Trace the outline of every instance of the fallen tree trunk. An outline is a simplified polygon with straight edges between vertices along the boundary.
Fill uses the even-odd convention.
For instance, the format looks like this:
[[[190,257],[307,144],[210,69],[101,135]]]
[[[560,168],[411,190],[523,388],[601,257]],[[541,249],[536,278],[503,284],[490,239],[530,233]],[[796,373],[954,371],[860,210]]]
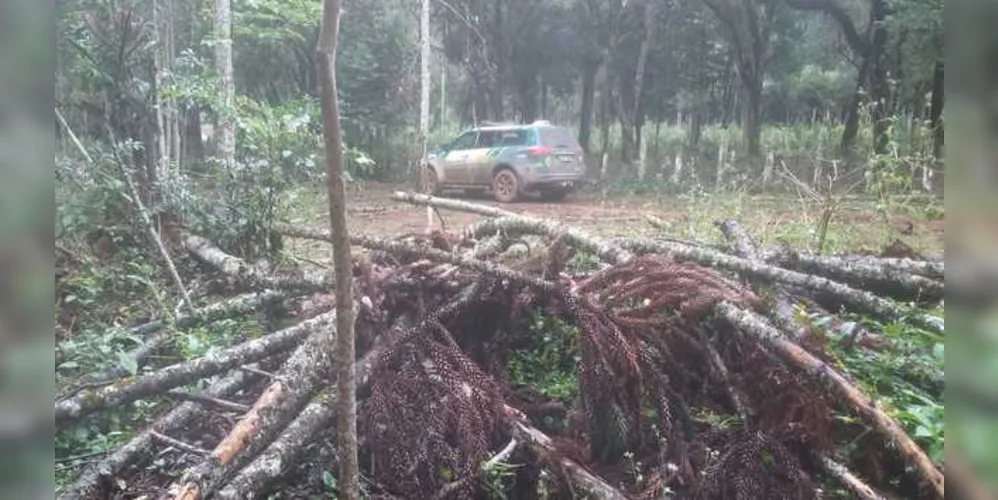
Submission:
[[[334,393],[325,393],[316,397],[264,451],[245,467],[214,496],[220,499],[239,500],[261,496],[269,484],[287,470],[316,435],[333,423],[336,409],[336,398]],[[375,344],[356,365],[356,377],[358,389],[368,384],[375,363],[402,335],[408,320],[401,317],[390,329],[376,338]]]
[[[825,471],[837,480],[850,491],[860,500],[887,500],[886,497],[876,491],[853,473],[844,465],[827,456],[820,457],[821,463]]]
[[[63,426],[84,416],[104,409],[128,403],[141,398],[165,392],[176,387],[191,383],[201,378],[230,370],[238,366],[252,363],[289,349],[316,330],[325,327],[333,317],[328,313],[302,322],[283,330],[188,362],[172,365],[155,372],[137,377],[132,382],[124,382],[100,388],[85,389],[71,397],[55,403],[55,421],[57,426]]]
[[[625,245],[637,253],[662,253],[670,255],[675,259],[693,261],[707,267],[720,268],[769,281],[796,286],[829,296],[850,305],[860,311],[872,314],[887,321],[897,321],[907,317],[918,326],[937,333],[944,333],[944,322],[941,318],[925,314],[910,314],[903,308],[870,292],[855,289],[829,279],[805,274],[705,249],[638,239],[629,239]]]
[[[613,264],[623,262],[632,258],[631,253],[615,244],[603,239],[597,238],[583,231],[548,220],[515,215],[483,220],[472,225],[466,230],[469,235],[476,238],[501,232],[510,237],[527,234],[538,234],[545,235],[553,239],[561,237],[571,246],[594,253],[603,261]]]
[[[302,271],[302,276],[270,276],[261,272],[241,259],[228,254],[216,247],[210,240],[194,235],[187,234],[183,239],[183,244],[187,251],[202,261],[237,279],[265,288],[283,290],[302,290],[325,292],[332,288],[335,284],[332,274],[313,271]]]
[[[740,333],[751,335],[753,339],[763,342],[768,348],[773,350],[784,362],[814,378],[823,385],[833,398],[849,403],[849,407],[883,437],[885,441],[896,446],[900,455],[908,466],[933,488],[938,498],[944,498],[944,477],[921,448],[913,441],[896,421],[878,408],[877,404],[848,381],[841,374],[788,339],[757,315],[728,303],[723,302],[714,307],[719,316],[729,323]]]
[[[944,297],[944,284],[940,281],[887,266],[879,266],[857,261],[830,259],[787,252],[782,252],[768,258],[767,263],[805,273],[821,276],[881,295],[885,295],[907,301],[937,302]]]
[[[438,197],[417,193],[397,191],[392,194],[391,200],[407,203],[418,206],[429,206],[437,208],[476,214],[491,217],[500,217],[517,215],[513,212],[486,205],[447,198]]]
[[[493,234],[498,231],[504,231],[508,234],[544,234],[554,238],[565,236],[569,244],[595,252],[601,259],[613,264],[630,258],[629,252],[577,229],[554,221],[519,214],[479,204],[412,193],[396,192],[391,199],[421,206],[430,206],[478,214],[496,218],[479,222],[468,229],[467,233],[480,237]]]
[[[919,275],[930,279],[943,280],[945,276],[945,263],[941,260],[918,260],[906,258],[846,255],[838,256],[829,256],[801,255],[801,257],[818,264],[843,262],[854,263],[883,268],[892,271]]]
[[[173,498],[184,500],[194,500],[209,496],[222,484],[233,463],[240,457],[250,457],[270,443],[271,439],[296,416],[302,408],[313,396],[321,379],[327,377],[332,363],[329,353],[334,337],[335,311],[328,315],[324,328],[314,330],[306,341],[299,346],[271,383],[237,424],[215,447],[209,456],[200,464],[184,474],[183,485]]]
[[[105,459],[91,466],[83,472],[69,490],[59,496],[60,500],[96,499],[104,482],[118,475],[129,466],[138,461],[151,455],[150,449],[154,442],[153,431],[166,434],[185,429],[191,421],[201,413],[201,406],[192,402],[186,402],[177,406],[161,417],[126,444],[120,447]],[[242,371],[235,371],[210,386],[204,391],[202,395],[219,398],[231,396],[247,385],[251,377]]]
[[[363,236],[354,236],[350,238],[352,244],[374,250],[378,250],[398,256],[418,258],[447,263],[494,277],[511,280],[520,283],[526,284],[550,291],[554,288],[553,284],[541,279],[481,260],[463,257],[453,253],[429,248],[418,247],[401,242],[380,240]],[[324,241],[330,241],[330,237],[327,231],[314,230],[284,225],[279,225],[275,229],[288,236],[312,239]]]
[[[722,233],[734,245],[734,254],[738,257],[744,258],[754,262],[762,262],[756,242],[744,229],[741,224],[731,218],[715,223]],[[779,321],[781,327],[792,334],[798,339],[804,336],[807,332],[807,327],[799,325],[794,321],[794,300],[784,287],[776,286],[775,294],[774,315]]]

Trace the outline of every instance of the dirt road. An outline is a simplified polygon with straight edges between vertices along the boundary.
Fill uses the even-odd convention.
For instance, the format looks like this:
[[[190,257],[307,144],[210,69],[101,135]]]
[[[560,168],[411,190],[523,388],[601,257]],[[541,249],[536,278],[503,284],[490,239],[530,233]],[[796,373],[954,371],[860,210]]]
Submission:
[[[648,237],[665,232],[674,237],[702,241],[716,241],[722,236],[712,223],[716,220],[731,217],[740,220],[749,232],[763,244],[786,243],[800,249],[810,248],[814,243],[820,208],[802,206],[797,199],[785,198],[720,195],[697,198],[673,195],[617,196],[605,201],[599,200],[595,192],[572,193],[564,202],[552,203],[531,200],[510,204],[498,204],[487,195],[471,196],[447,193],[451,197],[501,207],[505,210],[547,218],[575,226],[600,236]],[[889,222],[880,217],[869,202],[843,206],[830,223],[826,247],[828,251],[880,250],[896,238],[925,254],[940,254],[944,246],[944,221],[923,219],[904,214],[893,215]],[[408,189],[405,185],[377,183],[352,184],[348,189],[348,215],[352,233],[390,237],[411,233],[422,233],[426,227],[426,209],[394,202],[390,198],[391,192]],[[297,222],[315,227],[326,227],[327,221],[324,193],[307,203],[313,207],[309,219]],[[461,228],[478,219],[478,215],[441,210],[447,229]],[[656,216],[668,225],[664,231],[651,226],[644,218],[648,214]]]

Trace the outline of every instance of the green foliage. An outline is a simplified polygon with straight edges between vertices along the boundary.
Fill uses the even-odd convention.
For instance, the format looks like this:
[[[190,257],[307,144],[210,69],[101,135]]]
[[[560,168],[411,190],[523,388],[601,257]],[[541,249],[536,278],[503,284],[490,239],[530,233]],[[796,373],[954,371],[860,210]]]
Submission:
[[[579,360],[576,354],[575,345],[578,333],[577,328],[557,318],[535,314],[530,321],[530,332],[533,341],[530,346],[514,351],[509,362],[510,377],[512,384],[530,386],[547,396],[569,402],[578,396],[577,368]]]
[[[505,500],[509,498],[507,492],[512,485],[516,474],[516,468],[521,466],[510,464],[504,461],[499,461],[483,468],[484,474],[484,485],[486,498],[490,500]]]
[[[831,342],[833,354],[846,373],[858,379],[865,393],[879,402],[927,452],[932,460],[941,464],[945,444],[943,390],[941,378],[945,370],[945,350],[943,338],[903,322],[899,322],[883,325],[865,318],[853,318],[831,333],[834,338],[849,335],[861,325],[875,332],[881,332],[892,344],[880,353],[859,347],[845,349],[837,342]],[[829,317],[818,317],[813,319],[816,326],[826,328],[830,321]]]

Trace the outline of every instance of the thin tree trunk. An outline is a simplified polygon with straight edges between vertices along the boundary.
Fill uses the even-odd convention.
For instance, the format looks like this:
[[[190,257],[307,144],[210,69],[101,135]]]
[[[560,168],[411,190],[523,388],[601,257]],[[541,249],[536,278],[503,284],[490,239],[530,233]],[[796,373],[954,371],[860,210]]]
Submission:
[[[327,183],[336,288],[337,337],[335,359],[337,379],[337,419],[340,498],[355,500],[360,499],[356,409],[354,317],[352,287],[351,251],[346,216],[339,110],[338,106],[335,67],[340,17],[340,0],[324,0],[323,18],[317,53],[318,78],[321,83],[322,109],[328,178]]]
[[[426,157],[430,107],[430,71],[429,67],[430,47],[429,19],[430,15],[430,0],[422,0],[421,4],[420,33],[421,40],[420,59],[420,105],[419,128],[419,158],[417,162],[420,176],[420,183],[423,191],[429,193],[430,188],[427,168],[423,168],[423,161]],[[433,229],[433,214],[431,209],[427,206],[426,217],[427,223],[426,230],[428,234]]]
[[[216,68],[219,74],[221,95],[221,108],[218,113],[217,124],[217,157],[226,169],[233,168],[235,161],[235,129],[234,108],[235,94],[233,78],[231,27],[231,12],[229,0],[216,0],[216,10],[214,20]]]
[[[933,135],[933,156],[938,160],[942,159],[944,152],[944,128],[942,122],[942,115],[944,103],[944,61],[942,57],[938,57],[934,66],[930,115],[930,125]]]
[[[591,132],[591,122],[593,113],[596,75],[599,67],[599,60],[588,60],[584,66],[583,73],[581,104],[580,114],[579,135],[579,141],[584,151],[588,153],[591,152],[590,138]]]
[[[845,111],[843,134],[840,143],[840,154],[846,158],[850,158],[852,155],[859,128],[859,112],[863,91],[866,85],[866,81],[869,70],[870,62],[869,57],[865,57],[858,71],[856,87]]]
[[[645,12],[645,36],[641,44],[634,83],[634,106],[632,112],[631,124],[633,128],[633,143],[639,152],[643,152],[642,147],[641,129],[643,109],[643,91],[646,67],[650,45],[655,36],[657,24],[656,13],[657,0],[646,1]]]
[[[761,100],[762,86],[761,75],[753,74],[750,78],[746,78],[745,85],[745,122],[743,126],[744,135],[748,154],[750,162],[754,162],[760,155],[760,136]]]
[[[887,64],[885,60],[888,31],[884,24],[886,16],[886,0],[873,0],[871,10],[873,35],[869,54],[870,62],[870,91],[873,108],[872,117],[873,121],[874,149],[875,154],[885,154],[889,140],[888,133],[888,108],[890,96],[890,87],[887,71]]]

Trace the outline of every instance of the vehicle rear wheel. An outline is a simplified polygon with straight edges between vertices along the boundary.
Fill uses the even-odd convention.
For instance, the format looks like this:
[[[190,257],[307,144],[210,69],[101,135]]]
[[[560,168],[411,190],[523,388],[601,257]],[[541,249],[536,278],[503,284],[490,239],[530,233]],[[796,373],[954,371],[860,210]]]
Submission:
[[[510,203],[515,202],[518,198],[520,193],[519,180],[517,175],[511,169],[503,169],[494,175],[493,184],[493,194],[495,199],[502,203]]]
[[[439,195],[440,191],[438,176],[434,168],[428,166],[424,166],[425,186],[424,188],[428,194],[435,196]]]
[[[555,201],[555,202],[564,200],[569,193],[569,188],[549,188],[547,189],[542,189],[540,192],[541,198],[546,201]]]

